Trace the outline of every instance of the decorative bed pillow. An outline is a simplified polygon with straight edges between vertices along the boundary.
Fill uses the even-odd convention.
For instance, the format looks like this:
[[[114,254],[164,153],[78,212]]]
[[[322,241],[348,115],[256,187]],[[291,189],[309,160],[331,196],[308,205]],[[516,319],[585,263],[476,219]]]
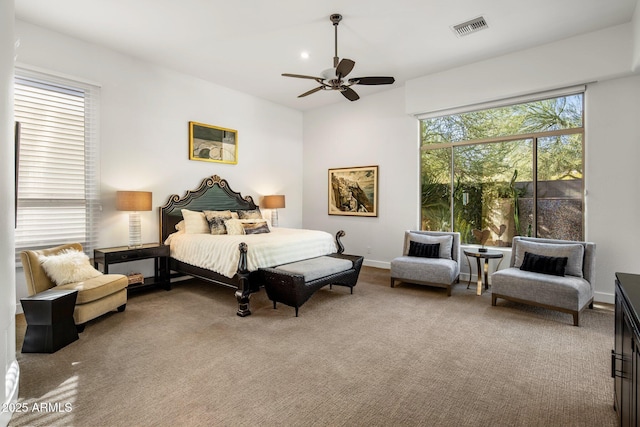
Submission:
[[[210,234],[215,235],[220,235],[227,234],[227,230],[225,224],[226,219],[222,217],[212,217],[211,219],[207,218],[210,230]],[[227,218],[230,219],[232,218]]]
[[[223,221],[226,228],[227,234],[232,235],[244,235],[245,233],[244,227],[239,219],[228,219]]]
[[[184,220],[180,220],[175,226],[175,229],[178,231],[185,231],[185,222]]]
[[[430,244],[422,243],[414,241],[410,241],[410,246],[408,255],[410,256],[428,258],[439,258],[440,247],[440,243]]]
[[[556,257],[567,257],[568,259],[565,269],[565,274],[579,277],[583,277],[583,271],[584,246],[578,243],[574,244],[568,244],[547,243],[519,240],[517,243],[514,263],[514,267],[519,268],[522,264],[525,252],[547,256]]]
[[[88,255],[73,249],[66,249],[54,255],[45,256],[43,255],[39,256],[40,264],[49,278],[57,285],[61,285],[83,281],[102,275],[102,273],[91,266]]]
[[[439,258],[448,259],[452,259],[453,236],[449,235],[445,235],[439,236],[422,234],[414,233],[410,233],[410,241],[413,241],[421,243],[432,244],[439,243],[440,245]]]
[[[568,259],[567,257],[555,257],[540,255],[528,252],[525,252],[520,270],[552,275],[559,276],[565,276],[565,269]]]
[[[268,224],[266,220],[240,220],[241,224],[244,229],[244,234],[256,234],[269,233],[270,231]]]
[[[224,221],[232,218],[231,211],[228,210],[224,211],[211,211],[205,210],[203,212],[208,223],[210,231],[210,234],[216,235],[227,234],[227,231],[225,226]]]
[[[226,219],[231,219],[232,217],[232,213],[230,210],[216,211],[207,210],[203,210],[203,214],[204,213],[207,220],[211,218],[218,217]]]
[[[253,210],[238,210],[237,213],[239,217],[239,219],[263,219],[262,216],[261,212],[259,208],[257,208]]]
[[[209,225],[203,212],[193,211],[185,209],[181,210],[185,223],[185,232],[188,234],[206,234],[210,233]]]

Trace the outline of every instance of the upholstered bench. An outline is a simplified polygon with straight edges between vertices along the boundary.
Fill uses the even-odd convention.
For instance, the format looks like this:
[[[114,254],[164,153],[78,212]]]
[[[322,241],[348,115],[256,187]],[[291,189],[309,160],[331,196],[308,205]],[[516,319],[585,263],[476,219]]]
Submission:
[[[270,268],[260,268],[265,289],[268,297],[273,302],[274,310],[278,301],[295,308],[295,315],[298,316],[298,309],[319,289],[327,285],[337,285],[349,287],[352,293],[357,281],[364,257],[360,256],[341,254],[333,254],[325,256],[318,257]]]

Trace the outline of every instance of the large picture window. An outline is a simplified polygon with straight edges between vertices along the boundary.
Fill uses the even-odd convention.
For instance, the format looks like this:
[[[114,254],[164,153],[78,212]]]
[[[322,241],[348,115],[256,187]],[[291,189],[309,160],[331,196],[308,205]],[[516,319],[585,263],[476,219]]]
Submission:
[[[98,87],[27,71],[16,70],[15,85],[15,119],[20,125],[18,164],[16,252],[26,249],[39,249],[74,242],[81,243],[87,252],[91,253],[96,245],[100,205],[99,200],[97,124]]]
[[[584,240],[584,209],[583,142],[584,136],[583,93],[506,106],[439,117],[421,119],[421,229],[426,230],[459,231],[463,243],[472,244],[476,243],[472,230],[489,230],[491,237],[486,244],[490,246],[510,246],[512,238],[517,235],[574,240]]]

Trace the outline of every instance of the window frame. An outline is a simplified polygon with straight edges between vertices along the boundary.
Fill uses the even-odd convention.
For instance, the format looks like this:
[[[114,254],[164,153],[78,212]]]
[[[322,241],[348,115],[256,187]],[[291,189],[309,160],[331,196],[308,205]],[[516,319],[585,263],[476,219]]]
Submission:
[[[19,66],[15,68],[14,84],[16,88],[14,92],[15,117],[17,128],[21,128],[23,133],[27,124],[24,113],[19,111],[17,105],[26,105],[19,92],[18,87],[41,87],[46,91],[62,93],[69,91],[82,94],[84,105],[82,112],[82,120],[84,124],[82,132],[82,173],[82,192],[76,190],[72,197],[66,198],[59,196],[52,198],[20,198],[21,162],[25,163],[34,160],[26,157],[25,150],[16,149],[16,230],[15,248],[17,261],[19,262],[19,252],[26,250],[36,250],[74,242],[81,243],[85,252],[90,255],[97,246],[101,207],[100,195],[99,150],[99,121],[100,87],[96,84],[65,76],[61,76],[39,70]],[[43,238],[27,239],[21,238],[21,232],[29,236],[45,236],[47,230],[55,229],[55,220],[48,224],[49,228],[44,227],[39,230],[37,226],[27,230],[20,230],[21,209],[32,207],[43,209],[53,207],[62,208],[69,205],[84,206],[84,226],[75,226],[74,235],[65,240],[63,233],[50,239]],[[24,137],[16,134],[16,139],[26,146]],[[37,168],[37,161],[31,164]],[[51,148],[55,147],[57,143],[52,143]],[[32,183],[31,188],[38,188]],[[76,239],[81,234],[83,239]],[[61,160],[58,164],[65,166]],[[80,179],[76,173],[76,180]]]
[[[581,95],[582,126],[556,130],[527,133],[440,143],[424,144],[420,135],[419,149],[420,153],[419,178],[421,183],[423,176],[423,163],[422,158],[423,152],[428,151],[446,149],[450,150],[449,209],[449,231],[453,231],[455,227],[454,195],[455,191],[455,147],[470,146],[522,140],[532,140],[532,174],[533,192],[532,201],[533,217],[532,236],[538,236],[538,196],[537,192],[538,174],[538,139],[557,136],[581,135],[582,184],[581,198],[582,208],[581,228],[583,241],[585,230],[586,219],[585,180],[585,109],[586,87],[580,86],[572,88],[517,98],[516,102],[513,98],[503,102],[495,101],[468,109],[458,108],[439,113],[417,115],[422,130],[422,121],[441,117],[459,115],[474,112],[506,107],[558,98]],[[422,205],[422,196],[420,196],[420,229],[423,229],[424,219]],[[422,193],[422,185],[420,184],[420,190]]]

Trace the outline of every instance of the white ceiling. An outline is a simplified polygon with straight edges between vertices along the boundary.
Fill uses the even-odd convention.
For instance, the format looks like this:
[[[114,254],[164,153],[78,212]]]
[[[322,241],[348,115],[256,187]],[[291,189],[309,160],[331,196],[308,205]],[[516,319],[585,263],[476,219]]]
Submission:
[[[334,28],[328,17],[334,12],[344,16],[338,28],[338,56],[356,61],[356,65],[349,77],[376,76],[394,76],[397,82],[391,86],[353,86],[361,97],[382,90],[402,86],[406,80],[503,54],[631,21],[637,0],[396,0],[392,1],[372,0],[225,0],[15,0],[16,18],[81,39],[283,105],[300,110],[307,110],[337,102],[350,102],[334,91],[321,91],[300,99],[296,96],[319,85],[312,80],[282,77],[281,72],[318,76],[322,70],[332,67],[334,52]],[[464,37],[457,37],[450,27],[479,16],[486,18],[489,28]],[[307,60],[300,57],[301,51],[307,51],[310,56]]]

